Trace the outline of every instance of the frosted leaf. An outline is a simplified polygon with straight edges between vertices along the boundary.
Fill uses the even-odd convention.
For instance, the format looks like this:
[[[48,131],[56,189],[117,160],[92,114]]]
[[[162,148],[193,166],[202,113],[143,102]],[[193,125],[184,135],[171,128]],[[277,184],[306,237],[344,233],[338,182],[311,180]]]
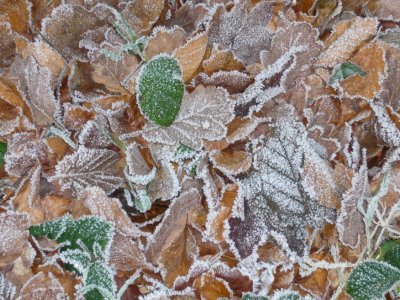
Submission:
[[[139,236],[140,234],[138,230],[131,221],[129,217],[123,209],[119,200],[115,198],[109,198],[102,189],[95,187],[89,187],[84,190],[79,200],[74,201],[71,209],[72,213],[75,218],[85,215],[93,215],[101,217],[110,222],[115,224],[116,229],[129,236]]]
[[[178,198],[174,199],[166,213],[162,222],[158,225],[154,234],[149,241],[146,251],[146,255],[150,261],[157,262],[163,252],[174,240],[176,236],[186,225],[190,221],[191,217],[194,213],[195,208],[201,206],[201,201],[200,192],[196,189],[192,189],[181,194]]]
[[[116,233],[113,238],[112,244],[111,244],[109,261],[110,265],[119,270],[128,272],[133,271],[141,267],[146,266],[146,259],[142,251],[137,244],[132,238],[126,236],[120,233]]]
[[[321,52],[323,46],[318,37],[319,32],[308,23],[293,22],[285,28],[279,29],[272,38],[271,46],[269,51],[262,51],[260,54],[261,61],[265,68],[275,63],[279,59],[289,52],[293,53],[294,59],[293,66],[291,66],[291,70],[286,77],[285,86],[287,90],[292,89],[301,78],[305,78],[312,73],[312,65]]]
[[[137,94],[138,104],[142,112],[148,119],[161,126],[170,126],[174,121],[179,112],[181,105],[184,92],[184,85],[182,81],[182,75],[180,67],[176,59],[164,54],[152,58],[143,68],[137,78]]]
[[[332,85],[339,81],[343,80],[349,77],[354,76],[357,74],[362,77],[364,77],[368,74],[364,71],[358,66],[350,62],[346,62],[335,66],[333,70],[332,74],[329,80],[329,84]]]
[[[37,125],[48,125],[54,123],[59,109],[59,104],[54,95],[54,93],[51,87],[51,73],[47,68],[39,66],[36,61],[32,56],[29,56],[26,63],[22,66],[24,69],[20,71],[19,78],[20,76],[19,87],[24,99],[31,111],[33,120]]]
[[[0,36],[0,58],[1,56],[0,63],[0,73],[7,67],[11,65],[15,55],[16,51],[16,45],[14,39],[15,35],[11,29],[10,23],[2,22],[0,24],[0,32],[2,33]]]
[[[22,252],[27,245],[28,239],[29,233],[28,235],[29,220],[27,215],[18,213],[10,212],[0,213],[0,266],[13,262]]]
[[[86,60],[87,50],[80,47],[79,43],[84,33],[90,30],[95,29],[107,24],[108,22],[107,18],[111,15],[111,11],[106,9],[105,6],[97,6],[90,11],[78,5],[61,5],[52,10],[51,16],[44,19],[42,23],[42,34],[57,50],[60,53],[69,60],[77,59],[82,60]]]
[[[47,154],[47,145],[42,141],[37,139],[36,133],[23,132],[21,133],[15,133],[11,138],[8,143],[8,147],[7,152],[5,158],[5,168],[8,174],[18,177],[22,176],[28,172],[32,168],[36,165],[39,159],[44,159]]]
[[[232,50],[234,54],[246,64],[252,64],[259,61],[259,52],[268,48],[270,44],[270,38],[271,34],[267,29],[267,23],[272,19],[272,4],[265,1],[258,3],[249,13],[249,1],[236,1],[233,9],[228,13],[224,7],[218,7],[213,16],[209,25],[209,44],[217,43],[226,49]]]
[[[152,204],[152,200],[148,194],[147,191],[143,190],[138,190],[137,192],[137,196],[136,196],[134,201],[135,207],[139,212],[144,213],[149,210],[150,210]],[[156,199],[158,198],[153,198]]]
[[[400,82],[400,49],[393,47],[387,47],[385,57],[386,55],[387,72],[387,76],[382,84],[382,90],[380,93],[379,97],[383,100],[385,104],[389,105],[397,112],[400,108],[400,104],[398,100],[400,99],[400,85],[397,83]],[[400,44],[400,31],[399,34],[399,46]]]
[[[400,280],[400,270],[392,266],[387,263],[375,261],[367,261],[354,268],[349,277],[346,292],[355,300],[371,300],[384,298],[384,294],[396,283]]]
[[[18,300],[32,300],[55,299],[67,299],[62,286],[56,277],[51,273],[46,273],[40,272],[35,275],[28,280],[24,285],[21,290],[19,295]]]
[[[143,136],[148,142],[159,143],[170,145],[175,145],[179,142],[196,150],[200,150],[203,145],[203,139],[210,140],[218,140],[224,138],[227,132],[226,124],[230,122],[233,118],[233,111],[235,103],[229,98],[227,93],[224,89],[212,87],[205,88],[199,85],[192,94],[186,94],[183,99],[181,109],[174,123],[169,128],[164,128],[147,123],[143,131]]]
[[[399,20],[400,18],[400,0],[380,0],[378,4],[378,10],[377,17],[380,19]]]
[[[4,158],[5,154],[7,151],[7,144],[2,142],[0,142],[0,169],[4,164]]]
[[[380,247],[380,259],[385,262],[386,262],[395,267],[399,269],[400,269],[400,243],[394,240],[388,240],[387,242],[383,243]]]
[[[251,82],[251,78],[246,74],[235,70],[233,71],[220,71],[216,72],[209,76],[205,73],[200,73],[196,78],[196,84],[202,84],[205,86],[209,86],[213,85],[225,88],[230,94],[234,94],[243,92],[248,86]]]
[[[352,179],[352,188],[344,194],[338,218],[336,224],[340,241],[345,245],[353,248],[357,246],[360,240],[360,237],[364,235],[365,231],[365,227],[362,215],[357,208],[358,203],[361,203],[370,197],[370,194],[368,178],[368,171],[367,167],[364,163]]]
[[[95,186],[102,188],[108,195],[120,186],[122,182],[122,178],[115,174],[115,165],[119,158],[117,153],[113,151],[104,149],[91,149],[80,146],[74,153],[66,156],[61,161],[57,162],[55,174],[48,179],[52,182],[57,181],[61,186],[62,190],[72,189],[75,194],[80,194],[86,187]]]
[[[90,253],[85,252],[78,249],[67,249],[69,250],[62,251],[59,256],[63,263],[69,264],[81,274],[84,274],[89,266],[91,261],[91,258]]]
[[[392,120],[390,116],[383,105],[379,103],[369,102],[370,106],[375,115],[377,123],[376,126],[376,130],[381,139],[388,145],[396,147],[400,146],[400,131],[396,125]]]
[[[107,120],[104,116],[100,115],[96,115],[94,119],[87,122],[82,129],[80,133],[78,138],[79,144],[84,146],[88,148],[100,148],[98,149],[109,147],[112,145],[112,142],[109,135],[109,130]]]
[[[116,285],[114,281],[114,275],[111,269],[105,265],[99,262],[95,262],[90,265],[88,270],[83,279],[84,283],[83,292],[86,300],[115,299]]]
[[[298,292],[290,290],[278,290],[280,291],[276,291],[271,299],[272,300],[300,300],[304,299]]]
[[[190,34],[197,30],[203,22],[204,18],[208,12],[208,10],[206,6],[202,4],[198,4],[196,5],[191,2],[187,2],[172,13],[172,17],[165,21],[167,27],[179,26],[183,28],[186,32],[186,33]]]
[[[385,30],[385,32],[380,34],[379,37],[380,39],[397,47],[398,48],[400,48],[400,28],[398,27],[394,27],[396,28],[393,28]]]
[[[171,54],[173,51],[186,43],[187,34],[185,32],[182,28],[178,26],[174,26],[173,28],[169,29],[160,26],[153,29],[152,34],[149,38],[144,51],[147,58],[150,59],[155,56],[164,53]]]
[[[153,200],[161,199],[162,200],[168,200],[174,197],[179,193],[180,189],[179,179],[178,178],[172,164],[167,161],[161,161],[161,167],[157,171],[155,177],[149,185],[148,191],[150,196]]]
[[[254,155],[253,172],[239,182],[239,195],[244,199],[244,220],[240,221],[237,217],[230,220],[231,229],[230,236],[234,241],[240,255],[245,256],[249,255],[259,236],[272,231],[281,234],[286,240],[290,249],[300,256],[304,255],[305,241],[307,235],[306,226],[320,228],[327,222],[333,222],[336,210],[319,205],[314,193],[308,193],[313,190],[312,183],[305,181],[303,177],[303,169],[305,157],[318,156],[307,137],[307,133],[302,123],[282,121],[273,126],[273,134],[259,148]],[[244,222],[243,228],[231,227],[238,222]],[[246,242],[237,237],[247,233]]]
[[[0,295],[5,298],[1,298],[5,300],[13,300],[16,293],[16,288],[13,284],[9,282],[4,274],[0,274]]]
[[[103,253],[107,249],[111,241],[114,230],[112,225],[101,218],[94,216],[86,216],[76,220],[74,220],[68,215],[64,216],[64,217],[37,225],[34,225],[29,228],[29,233],[38,238],[43,237],[47,237],[50,239],[54,239],[59,243],[68,243],[61,250],[74,249],[81,249],[82,244],[93,254],[97,253],[96,249],[100,249]]]
[[[129,180],[135,184],[142,185],[146,185],[151,182],[154,178],[156,173],[156,169],[154,166],[151,170],[140,152],[138,145],[133,143],[128,146],[126,152],[126,163],[128,168]]]
[[[347,61],[352,55],[363,43],[376,35],[378,24],[378,20],[374,18],[364,18],[358,17],[350,21],[344,21],[336,25],[336,31],[339,27],[342,31],[338,34],[334,31],[331,36],[327,40],[327,48],[320,56],[316,64],[320,66],[333,67],[337,64]],[[344,30],[342,28],[345,23],[349,23],[349,24]]]

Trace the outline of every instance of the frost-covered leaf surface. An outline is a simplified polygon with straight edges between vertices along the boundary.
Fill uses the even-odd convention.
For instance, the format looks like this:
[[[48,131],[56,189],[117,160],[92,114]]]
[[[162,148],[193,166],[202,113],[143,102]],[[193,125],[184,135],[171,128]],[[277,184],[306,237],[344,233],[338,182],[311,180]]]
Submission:
[[[113,151],[104,149],[92,149],[81,146],[73,153],[64,157],[57,165],[55,175],[50,178],[50,181],[58,182],[63,190],[67,189],[71,189],[77,194],[81,193],[86,187],[95,186],[101,187],[108,194],[110,193],[120,186],[122,178],[115,174],[114,167],[119,158],[117,153]]]
[[[180,110],[184,89],[181,77],[181,70],[177,60],[168,56],[162,55],[154,58],[146,64],[138,77],[137,91],[138,90],[139,105],[142,111],[148,119],[161,126],[167,127],[173,123]]]
[[[400,280],[400,270],[386,263],[374,261],[367,261],[356,267],[352,272],[349,278],[347,289],[347,293],[352,296],[353,299],[380,299],[394,284]]]
[[[0,0],[0,298],[36,300],[87,299],[205,300],[218,299],[386,299],[399,297],[400,181],[400,30],[399,0],[282,0],[278,1],[262,0]]]

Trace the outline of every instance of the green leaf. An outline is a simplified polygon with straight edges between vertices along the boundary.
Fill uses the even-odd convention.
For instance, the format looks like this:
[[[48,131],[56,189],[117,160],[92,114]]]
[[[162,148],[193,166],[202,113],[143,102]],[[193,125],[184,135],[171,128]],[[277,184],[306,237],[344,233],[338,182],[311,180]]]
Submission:
[[[276,292],[272,298],[272,300],[299,300],[303,299],[299,293],[292,290],[281,290]]]
[[[91,257],[89,253],[76,249],[72,249],[74,250],[67,250],[63,251],[60,255],[60,259],[66,264],[65,268],[71,271],[76,271],[80,274],[83,274],[87,270],[90,265],[91,261]]]
[[[148,119],[161,126],[170,126],[174,121],[179,112],[181,105],[184,92],[184,85],[182,80],[180,67],[176,59],[166,55],[161,55],[155,57],[146,64],[138,77],[138,82],[137,86],[139,106],[142,112]]]
[[[400,270],[387,263],[375,261],[367,261],[357,266],[352,272],[349,277],[347,288],[347,292],[353,299],[358,300],[381,299],[386,292],[398,281],[400,280]]]
[[[400,269],[400,243],[392,240],[385,243],[380,247],[381,255],[380,259],[399,269]]]
[[[59,237],[60,237],[63,232],[74,222],[71,216],[64,216],[64,217],[51,221],[37,225],[30,226],[29,231],[29,233],[33,236],[38,238],[46,236],[47,238],[55,240]]]
[[[38,225],[31,226],[29,229],[30,234],[36,237],[41,237],[45,236],[51,239],[53,239],[60,243],[68,242],[68,245],[64,246],[61,251],[68,249],[81,249],[81,247],[78,243],[80,240],[90,252],[91,254],[95,254],[94,244],[99,246],[100,250],[104,252],[112,237],[113,229],[113,225],[98,217],[93,216],[83,217],[74,221],[69,215],[65,217]]]
[[[0,169],[3,166],[4,162],[4,157],[7,150],[7,144],[2,142],[0,142]]]
[[[329,84],[331,85],[338,81],[341,81],[351,76],[353,76],[357,74],[362,77],[364,77],[368,74],[356,65],[350,62],[345,62],[335,67],[329,80]]]
[[[144,213],[148,211],[151,207],[152,203],[151,199],[145,190],[140,190],[136,193],[138,193],[138,196],[134,199],[135,208],[142,213]]]
[[[266,297],[252,296],[250,295],[246,295],[242,297],[242,300],[268,300],[268,298]]]
[[[115,290],[116,290],[112,272],[109,268],[100,263],[91,264],[87,273],[84,279],[84,284],[85,296],[86,300],[114,299]]]

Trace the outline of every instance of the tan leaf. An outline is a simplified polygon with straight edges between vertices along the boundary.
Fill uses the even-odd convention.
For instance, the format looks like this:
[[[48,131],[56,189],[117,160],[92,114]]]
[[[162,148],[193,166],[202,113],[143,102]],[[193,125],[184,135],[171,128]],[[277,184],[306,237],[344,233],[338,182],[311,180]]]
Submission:
[[[0,58],[1,56],[0,65],[0,70],[4,69],[12,64],[12,62],[16,53],[16,45],[14,39],[14,34],[10,27],[9,23],[0,23],[0,33],[1,31],[0,40]]]
[[[206,48],[207,50],[208,37],[207,33],[202,33],[197,35],[190,40],[184,45],[177,50],[174,55],[180,64],[182,69],[182,76],[184,81],[187,82],[191,80],[195,74],[201,63],[205,54]]]
[[[397,112],[400,108],[400,104],[398,100],[400,99],[400,85],[398,84],[400,81],[400,49],[392,46],[386,45],[385,49],[386,51],[387,76],[382,85],[382,90],[379,96],[384,102],[386,104],[390,106]]]
[[[183,28],[187,34],[192,34],[199,26],[199,24],[208,12],[208,8],[201,3],[195,5],[192,3],[186,3],[181,6],[178,10],[174,11],[170,19],[166,20],[166,26],[171,27],[178,26]]]
[[[191,189],[191,190],[183,192],[179,197],[173,200],[173,202],[165,214],[163,221],[158,226],[146,249],[146,255],[150,261],[156,263],[160,258],[164,250],[168,248],[175,240],[181,236],[186,227],[186,225],[191,223],[191,219],[195,208],[200,206],[200,192],[196,189]]]
[[[84,190],[80,198],[72,203],[71,211],[74,218],[78,218],[84,215],[95,215],[100,216],[113,223],[116,225],[116,229],[130,237],[140,236],[140,234],[137,229],[123,209],[119,200],[115,198],[109,198],[102,189],[95,187],[89,187]]]
[[[182,46],[186,43],[186,39],[187,35],[183,29],[177,26],[166,30],[161,27],[161,28],[153,30],[152,36],[149,39],[145,48],[145,54],[147,59],[150,59],[156,55],[162,53],[166,53],[170,54],[176,49]]]
[[[172,287],[175,280],[178,276],[182,276],[187,274],[194,260],[197,251],[196,242],[188,226],[187,225],[178,237],[170,243],[168,247],[164,248],[160,257],[159,261],[165,269],[164,281],[168,287]]]
[[[357,49],[364,45],[362,44],[376,35],[378,23],[376,18],[362,18],[358,17],[350,21],[344,21],[338,24],[332,34],[326,42],[327,48],[320,56],[316,64],[320,66],[329,67],[333,67],[337,64],[347,61]]]
[[[138,246],[135,241],[131,238],[123,234],[117,232],[114,236],[113,239],[110,250],[110,254],[109,263],[114,266],[117,270],[122,271],[129,272],[134,271],[138,268],[146,266],[146,258],[141,250]]]
[[[26,0],[17,0],[13,1],[4,1],[0,2],[0,22],[10,22],[12,30],[19,33],[23,35],[29,35],[30,31],[29,25],[30,23],[30,3]]]
[[[195,289],[196,294],[199,298],[207,300],[212,300],[222,298],[226,298],[230,299],[231,297],[230,292],[224,283],[224,281],[220,279],[216,279],[212,274],[206,273],[196,279],[193,284]]]
[[[226,149],[224,150],[210,153],[210,158],[213,163],[215,167],[226,173],[230,175],[237,175],[241,173],[245,172],[250,169],[252,162],[252,154],[245,151],[239,151]]]
[[[6,212],[4,213],[0,213],[0,266],[3,266],[12,263],[17,257],[21,255],[25,248],[28,244],[28,239],[29,235],[28,230],[30,224],[28,216],[25,214],[10,212]]]
[[[65,298],[64,290],[60,283],[55,276],[51,273],[46,274],[41,272],[31,278],[23,287],[20,292],[19,299],[22,300],[35,300],[54,299]]]
[[[386,76],[385,71],[386,68],[385,63],[385,51],[378,43],[372,43],[362,48],[352,57],[350,61],[358,66],[368,74],[364,78],[358,75],[349,77],[341,81],[340,84],[346,94],[351,97],[361,97],[369,99],[373,99],[376,94],[380,92],[382,82]]]
[[[61,217],[68,212],[68,208],[71,201],[70,199],[61,198],[53,195],[47,195],[47,196],[40,200],[44,211],[46,220],[52,220]]]
[[[226,50],[220,49],[215,45],[212,49],[210,57],[208,59],[204,60],[202,64],[205,72],[209,75],[213,73],[221,70],[225,71],[242,70],[244,67],[243,63],[233,55],[233,54],[230,50]]]
[[[160,167],[155,174],[154,178],[149,185],[148,189],[150,197],[154,200],[160,199],[163,200],[168,200],[176,196],[180,189],[179,181],[172,164],[168,162],[162,162]]]
[[[0,77],[0,99],[2,99],[11,105],[17,107],[21,108],[23,112],[26,117],[31,118],[31,115],[30,110],[28,106],[23,99],[18,91],[16,86],[4,77]]]
[[[252,81],[250,77],[245,73],[237,71],[218,71],[209,76],[205,73],[200,73],[196,78],[196,84],[201,84],[205,86],[213,86],[222,87],[226,89],[230,94],[235,94],[243,92],[249,85]]]

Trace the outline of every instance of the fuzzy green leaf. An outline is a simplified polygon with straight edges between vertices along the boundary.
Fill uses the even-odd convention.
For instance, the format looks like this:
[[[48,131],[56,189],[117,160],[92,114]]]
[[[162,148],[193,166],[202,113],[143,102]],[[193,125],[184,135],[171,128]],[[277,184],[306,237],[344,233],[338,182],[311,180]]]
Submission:
[[[356,65],[350,62],[345,62],[335,67],[331,76],[329,80],[329,84],[331,85],[338,81],[341,81],[351,76],[353,76],[357,74],[362,77],[364,77],[368,74]]]
[[[161,126],[170,126],[174,121],[179,112],[181,105],[184,92],[184,85],[182,80],[180,67],[176,59],[166,55],[162,55],[154,58],[147,63],[141,72],[138,78],[138,83],[137,87],[139,106],[142,112],[148,119]]]
[[[43,223],[38,225],[34,225],[29,228],[29,233],[33,236],[39,238],[44,236],[50,239],[56,240],[73,222],[73,220],[71,216],[64,216],[64,217],[51,221]]]
[[[400,243],[395,241],[388,241],[381,246],[381,260],[382,260],[399,269],[400,269]]]
[[[87,273],[84,280],[85,287],[83,288],[89,290],[85,294],[86,300],[92,300],[113,299],[113,295],[115,294],[115,285],[114,281],[113,276],[110,269],[100,263],[91,264]]]
[[[0,142],[0,169],[3,166],[4,162],[4,157],[7,150],[7,144],[5,143]]]
[[[349,277],[347,288],[347,292],[353,299],[358,300],[381,299],[386,292],[398,281],[400,280],[400,270],[392,266],[387,263],[375,261],[368,261],[357,266],[352,272]]]
[[[263,297],[255,296],[246,295],[242,297],[242,300],[268,300],[268,298],[267,297]]]

